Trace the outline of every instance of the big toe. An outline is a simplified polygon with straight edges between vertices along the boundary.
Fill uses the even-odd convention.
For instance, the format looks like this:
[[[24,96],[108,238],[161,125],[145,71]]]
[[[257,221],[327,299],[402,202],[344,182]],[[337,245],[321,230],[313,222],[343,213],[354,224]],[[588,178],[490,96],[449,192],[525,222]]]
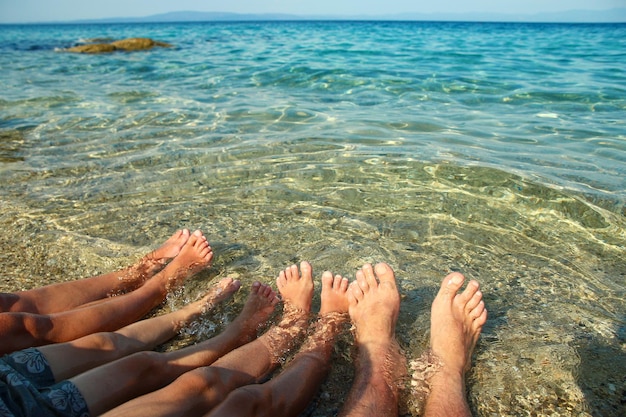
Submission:
[[[384,263],[378,263],[375,267],[375,272],[377,277],[381,284],[385,283],[390,284],[395,287],[396,282],[395,279],[395,275],[393,270],[388,264]]]
[[[457,293],[463,284],[465,278],[462,274],[457,272],[453,272],[445,277],[442,282],[438,295],[446,299],[451,300]]]

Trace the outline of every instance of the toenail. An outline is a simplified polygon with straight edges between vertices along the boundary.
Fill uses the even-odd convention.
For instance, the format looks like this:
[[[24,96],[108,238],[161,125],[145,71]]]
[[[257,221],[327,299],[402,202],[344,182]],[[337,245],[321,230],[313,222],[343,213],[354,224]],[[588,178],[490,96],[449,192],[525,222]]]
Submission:
[[[463,281],[463,280],[462,276],[458,274],[454,274],[448,282],[448,284],[455,284],[457,285],[462,283]]]

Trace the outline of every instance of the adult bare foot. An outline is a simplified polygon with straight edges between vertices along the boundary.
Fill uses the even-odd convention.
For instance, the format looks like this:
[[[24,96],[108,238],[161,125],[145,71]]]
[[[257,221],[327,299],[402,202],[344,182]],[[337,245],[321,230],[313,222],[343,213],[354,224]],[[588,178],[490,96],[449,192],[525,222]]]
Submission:
[[[470,281],[463,292],[458,293],[465,279],[461,273],[452,273],[445,278],[431,308],[431,334],[430,341],[432,353],[437,356],[447,370],[463,374],[470,368],[472,353],[487,318],[487,313],[478,282]]]
[[[348,298],[350,303],[349,314],[356,327],[356,335],[358,343],[379,342],[387,343],[394,338],[396,324],[399,312],[400,298],[396,285],[394,271],[386,263],[378,263],[374,269],[370,264],[364,265],[362,269],[357,272],[355,281],[351,283]]]
[[[164,284],[167,291],[183,283],[186,278],[199,272],[210,265],[213,258],[213,251],[201,231],[197,230],[191,235],[178,254],[160,273],[155,276],[165,280]]]
[[[465,290],[459,293],[465,279],[461,273],[452,273],[444,279],[431,308],[431,334],[430,341],[432,353],[440,363],[440,367],[430,379],[431,392],[426,402],[425,411],[425,416],[449,415],[460,416],[471,416],[465,395],[465,373],[469,370],[473,351],[483,326],[487,319],[487,313],[477,281],[470,281]]]
[[[405,361],[395,337],[395,328],[399,312],[400,298],[393,271],[390,266],[384,263],[379,263],[374,268],[369,264],[364,265],[356,274],[356,281],[352,282],[348,291],[349,307],[349,314],[354,324],[358,349],[355,378],[351,391],[341,416],[398,416],[399,385],[406,371]]]
[[[340,313],[347,313],[349,304],[347,293],[349,284],[348,280],[340,275],[333,276],[331,272],[327,271],[322,274],[321,306],[319,314],[324,315],[335,312]]]
[[[314,287],[312,277],[312,267],[307,261],[302,261],[300,267],[300,273],[297,266],[293,265],[280,272],[276,280],[277,286],[284,302],[289,304],[293,307],[306,313],[310,312],[312,296]]]

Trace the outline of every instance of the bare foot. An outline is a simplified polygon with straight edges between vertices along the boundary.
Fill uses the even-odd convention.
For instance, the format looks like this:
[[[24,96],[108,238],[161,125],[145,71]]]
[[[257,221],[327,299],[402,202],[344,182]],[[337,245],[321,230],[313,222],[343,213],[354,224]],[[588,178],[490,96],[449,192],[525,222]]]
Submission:
[[[176,232],[159,247],[144,257],[144,259],[154,261],[163,264],[167,262],[178,255],[190,236],[190,232],[186,229],[183,229]]]
[[[120,293],[126,290],[132,290],[143,284],[147,280],[163,269],[166,264],[173,258],[177,256],[189,238],[190,234],[189,230],[185,229],[176,232],[157,249],[149,253],[143,257],[136,263],[130,267],[120,272],[119,277],[121,284],[120,286],[111,290],[111,295]]]
[[[296,265],[293,265],[280,272],[276,282],[280,293],[284,301],[299,310],[310,313],[312,296],[314,287],[312,277],[312,267],[308,262],[304,261],[300,264],[301,276]]]
[[[197,229],[189,238],[182,248],[179,254],[157,276],[166,278],[166,291],[181,284],[186,278],[199,272],[209,266],[213,258],[213,251],[202,233]]]
[[[357,272],[355,281],[350,284],[350,289],[348,293],[350,317],[355,324],[357,341],[360,343],[381,342],[387,343],[394,339],[396,322],[399,314],[400,298],[396,285],[394,273],[390,266],[384,263],[379,263],[374,268],[369,264],[364,265],[362,269]]]
[[[356,281],[352,282],[348,291],[349,307],[349,314],[356,329],[356,343],[358,350],[354,384],[341,416],[389,415],[398,415],[399,386],[406,373],[405,359],[395,338],[395,329],[400,307],[400,296],[396,285],[394,273],[390,266],[384,263],[379,263],[374,268],[369,264],[364,265],[356,274]]]
[[[176,318],[175,327],[177,331],[188,325],[199,317],[215,307],[219,303],[224,301],[229,298],[238,291],[241,285],[240,281],[229,278],[224,278],[212,286],[202,298],[192,303],[185,306],[173,314],[176,314]]]
[[[331,272],[327,271],[322,274],[321,306],[319,314],[323,315],[334,312],[341,313],[347,313],[349,304],[347,293],[349,284],[348,280],[340,275],[333,276]]]
[[[199,301],[202,305],[202,313],[204,313],[218,304],[229,298],[240,289],[242,283],[238,280],[234,280],[233,278],[228,277],[222,279],[216,284],[210,288],[206,295]]]
[[[470,281],[463,292],[458,293],[465,279],[461,273],[452,273],[445,278],[431,308],[431,334],[430,341],[432,352],[442,361],[444,369],[449,372],[458,373],[462,376],[471,367],[471,356],[483,326],[487,319],[487,313],[478,282]]]
[[[274,311],[276,306],[280,301],[277,295],[271,287],[257,281],[252,284],[249,296],[241,312],[227,330],[236,332],[240,337],[243,342],[247,342],[256,337],[258,328],[267,321]]]
[[[228,277],[222,279],[217,283],[212,286],[202,298],[184,307],[184,309],[188,309],[196,311],[201,314],[205,313],[216,305],[224,301],[229,298],[239,290],[241,286],[241,282],[238,280],[233,280],[233,278]]]

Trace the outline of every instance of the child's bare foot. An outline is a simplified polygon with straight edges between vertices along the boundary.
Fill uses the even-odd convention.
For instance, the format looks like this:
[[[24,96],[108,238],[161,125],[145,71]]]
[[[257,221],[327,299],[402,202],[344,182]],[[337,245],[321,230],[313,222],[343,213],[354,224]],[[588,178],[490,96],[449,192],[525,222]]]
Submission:
[[[470,281],[463,292],[458,293],[465,279],[461,273],[452,273],[445,278],[431,308],[431,334],[430,341],[432,352],[442,361],[444,369],[449,372],[464,374],[471,367],[471,356],[483,326],[487,319],[487,313],[478,282]]]
[[[310,312],[312,296],[314,287],[312,277],[312,267],[308,262],[304,261],[300,264],[301,275],[297,266],[293,265],[280,272],[276,282],[280,293],[284,301],[293,307],[306,313]]]
[[[381,342],[387,343],[394,338],[396,324],[399,312],[400,298],[396,284],[393,270],[386,263],[379,263],[374,268],[369,264],[364,265],[362,269],[357,272],[355,281],[350,284],[350,289],[348,293],[350,317],[355,324],[358,343]]]
[[[198,311],[201,314],[203,314],[225,300],[229,298],[239,290],[241,286],[241,281],[228,277],[222,279],[217,283],[212,286],[202,298],[184,307],[184,309],[190,309]]]
[[[227,331],[233,331],[239,334],[242,342],[248,342],[257,336],[258,327],[265,323],[273,313],[276,306],[280,301],[277,295],[271,287],[257,281],[252,284],[249,296],[241,312],[229,327]]]
[[[184,245],[190,237],[190,233],[188,229],[183,229],[176,232],[159,247],[144,257],[144,259],[164,264],[179,254]]]
[[[197,229],[189,238],[182,248],[179,254],[156,276],[165,278],[166,282],[166,291],[181,284],[188,277],[197,273],[209,266],[213,258],[213,251],[202,233]]]
[[[348,280],[340,275],[333,276],[331,272],[327,271],[322,274],[321,306],[319,314],[323,315],[334,312],[341,313],[347,313],[349,304],[347,293],[349,284]]]
[[[163,269],[166,264],[178,255],[190,236],[189,230],[184,229],[176,232],[157,249],[149,253],[143,257],[135,264],[119,273],[120,286],[111,290],[111,294],[116,294],[121,291],[131,290],[141,285],[147,280]]]
[[[241,286],[240,281],[229,278],[224,278],[210,288],[206,294],[200,299],[192,303],[187,305],[174,313],[177,319],[176,326],[177,331],[191,323],[191,322],[215,307],[219,303],[223,302],[237,292]]]

